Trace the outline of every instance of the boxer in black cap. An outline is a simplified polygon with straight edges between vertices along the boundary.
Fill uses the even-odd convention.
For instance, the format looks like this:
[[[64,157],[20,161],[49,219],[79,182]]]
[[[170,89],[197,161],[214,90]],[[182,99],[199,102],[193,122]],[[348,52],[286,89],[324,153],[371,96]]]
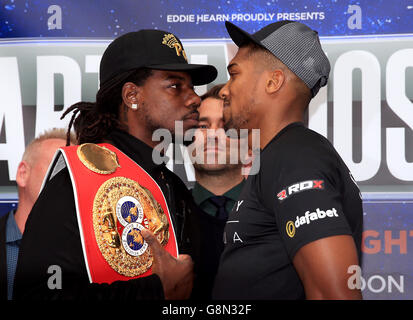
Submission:
[[[224,119],[226,128],[245,129],[260,129],[260,169],[257,175],[249,176],[238,201],[229,216],[225,231],[225,247],[215,282],[213,299],[361,299],[361,292],[348,283],[350,266],[360,265],[362,231],[363,227],[362,204],[358,188],[347,167],[328,140],[303,125],[304,115],[311,100],[327,82],[330,70],[330,64],[321,47],[317,33],[302,23],[287,21],[281,21],[269,25],[253,34],[249,34],[229,22],[225,23],[229,34],[239,49],[236,55],[228,65],[229,80],[220,93],[224,100]]]
[[[153,275],[128,281],[116,281],[110,284],[92,283],[82,250],[83,236],[79,231],[74,195],[68,169],[64,168],[47,181],[31,213],[22,242],[15,280],[15,299],[181,299],[189,297],[193,279],[193,264],[191,257],[196,262],[199,249],[196,215],[191,212],[196,209],[191,195],[182,181],[163,164],[155,164],[152,158],[157,142],[152,140],[152,133],[159,128],[166,128],[174,134],[174,121],[183,121],[184,131],[197,127],[198,123],[200,99],[194,91],[193,86],[206,84],[216,79],[217,71],[213,66],[189,64],[182,43],[173,33],[157,30],[142,30],[123,35],[112,42],[104,52],[100,66],[100,86],[95,103],[80,102],[70,107],[63,116],[73,111],[68,133],[73,123],[79,144],[107,142],[116,147],[143,168],[159,185],[168,206],[180,253],[184,253],[177,260],[162,248],[152,233],[142,231],[142,235],[148,244],[154,257]],[[47,272],[51,265],[58,266],[62,273],[62,289],[51,291],[47,284],[50,276]],[[118,246],[120,242],[113,238],[112,246]]]

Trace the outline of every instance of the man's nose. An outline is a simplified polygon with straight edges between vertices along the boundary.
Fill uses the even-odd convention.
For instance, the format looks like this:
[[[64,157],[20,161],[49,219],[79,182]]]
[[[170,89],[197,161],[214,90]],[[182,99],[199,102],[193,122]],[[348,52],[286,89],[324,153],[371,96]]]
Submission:
[[[197,95],[193,89],[191,89],[186,98],[185,104],[187,107],[191,107],[196,109],[199,108],[201,101],[200,97]]]
[[[225,99],[228,95],[228,81],[221,89],[219,92],[219,96],[223,99]]]

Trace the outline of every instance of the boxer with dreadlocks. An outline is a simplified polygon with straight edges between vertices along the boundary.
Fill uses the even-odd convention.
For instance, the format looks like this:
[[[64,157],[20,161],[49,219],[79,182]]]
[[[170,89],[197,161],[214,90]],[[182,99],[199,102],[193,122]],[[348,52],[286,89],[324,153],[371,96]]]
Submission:
[[[166,128],[174,135],[175,121],[182,121],[184,131],[197,127],[200,99],[194,91],[194,85],[207,84],[215,79],[217,72],[213,66],[188,64],[183,46],[177,37],[170,33],[158,30],[142,30],[128,33],[114,40],[104,52],[100,65],[100,86],[95,103],[80,102],[70,107],[63,116],[72,112],[68,133],[74,127],[79,146],[73,157],[69,150],[62,150],[69,164],[82,161],[78,169],[70,165],[59,171],[58,158],[32,211],[27,233],[22,240],[21,254],[16,273],[15,298],[21,299],[181,299],[189,297],[193,279],[193,260],[196,264],[199,255],[198,224],[192,211],[197,209],[184,183],[163,164],[155,164],[151,156],[157,152],[152,136],[155,129]],[[143,220],[126,221],[121,215],[111,214],[116,206],[106,208],[104,217],[92,222],[90,212],[83,213],[79,198],[84,196],[80,191],[76,194],[71,186],[85,187],[84,192],[95,187],[93,179],[99,179],[116,170],[136,176],[136,172],[140,172],[138,190],[144,190],[141,200],[122,201],[125,205],[145,208],[150,202],[157,211],[168,211],[174,234],[180,255],[176,258],[169,254],[160,244],[152,233],[146,231]],[[127,262],[145,255],[151,256],[141,244],[120,236],[119,228],[121,223],[132,233],[140,232],[149,246],[154,257],[152,275],[139,278],[127,278],[141,265],[133,263],[126,267]],[[90,143],[106,156],[104,164],[112,161],[116,164],[111,171],[98,169],[94,158],[90,160],[80,147]],[[47,269],[51,264],[61,268],[64,281],[61,290],[49,290]],[[99,232],[92,236],[94,223],[99,224],[105,238],[99,239]],[[74,184],[81,170],[92,173],[86,177],[80,177],[84,183]],[[118,160],[133,162],[133,169],[118,165]],[[128,254],[117,262],[117,254],[126,250]],[[141,179],[153,187],[152,191],[145,188]],[[155,202],[151,202],[157,190],[161,190]],[[114,276],[107,282],[105,270]],[[101,147],[97,143],[106,143],[112,150]],[[92,267],[103,260],[99,268]],[[112,281],[120,278],[127,281]],[[138,219],[136,215],[127,219]],[[108,252],[114,252],[108,259]],[[93,210],[93,215],[100,213]]]

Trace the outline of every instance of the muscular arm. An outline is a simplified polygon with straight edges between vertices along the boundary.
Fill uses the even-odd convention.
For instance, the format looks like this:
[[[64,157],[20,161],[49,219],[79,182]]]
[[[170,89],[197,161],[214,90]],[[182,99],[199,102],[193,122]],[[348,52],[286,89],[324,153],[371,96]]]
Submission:
[[[349,289],[347,282],[350,275],[347,272],[349,266],[354,265],[358,265],[357,253],[353,238],[348,235],[340,235],[320,239],[307,244],[298,250],[293,260],[293,263],[303,283],[307,299],[337,299],[341,300],[348,299],[363,299],[360,290],[353,289]]]

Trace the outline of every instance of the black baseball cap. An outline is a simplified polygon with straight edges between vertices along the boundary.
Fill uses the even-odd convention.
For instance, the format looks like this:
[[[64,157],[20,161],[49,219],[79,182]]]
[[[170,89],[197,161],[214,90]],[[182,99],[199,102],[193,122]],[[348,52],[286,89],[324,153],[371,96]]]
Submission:
[[[129,32],[117,38],[111,42],[103,54],[100,65],[100,83],[101,85],[118,75],[127,71],[144,67],[151,69],[189,72],[192,79],[193,85],[203,85],[212,82],[217,76],[217,70],[213,65],[189,64],[181,41],[172,33],[160,30],[141,30],[134,32]]]
[[[301,23],[294,21],[285,20],[269,24],[252,35],[227,21],[225,24],[228,32],[235,44],[240,47],[245,44],[251,42],[256,44],[268,50],[282,62],[304,82],[310,89],[313,97],[318,93],[319,89],[327,84],[328,79],[331,67],[328,59],[321,47],[320,40],[316,31]]]

